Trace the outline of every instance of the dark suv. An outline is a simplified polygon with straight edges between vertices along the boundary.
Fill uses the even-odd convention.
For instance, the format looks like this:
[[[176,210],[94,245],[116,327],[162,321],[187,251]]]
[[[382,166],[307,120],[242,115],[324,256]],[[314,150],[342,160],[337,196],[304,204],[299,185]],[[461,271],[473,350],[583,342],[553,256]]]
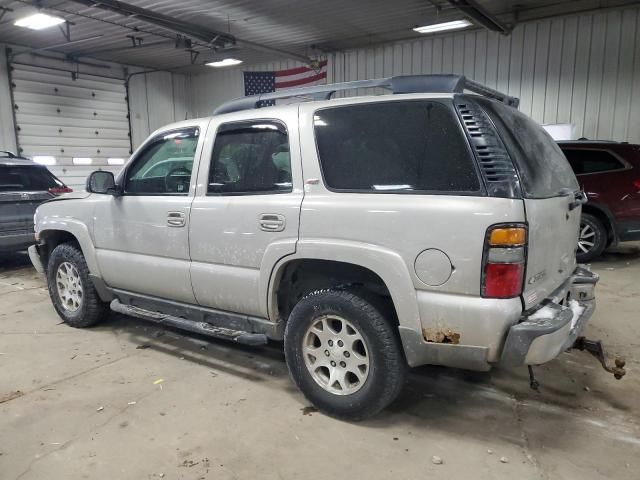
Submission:
[[[640,145],[621,142],[612,142],[584,140],[558,143],[572,167],[581,186],[587,195],[588,203],[583,205],[577,254],[578,261],[585,262],[599,256],[606,247],[624,241],[640,240]]]
[[[25,158],[16,156],[10,152],[0,151],[0,253],[25,249],[35,242],[33,223],[33,218],[36,208],[45,201],[57,195],[72,191],[65,184],[48,171],[46,167]]]

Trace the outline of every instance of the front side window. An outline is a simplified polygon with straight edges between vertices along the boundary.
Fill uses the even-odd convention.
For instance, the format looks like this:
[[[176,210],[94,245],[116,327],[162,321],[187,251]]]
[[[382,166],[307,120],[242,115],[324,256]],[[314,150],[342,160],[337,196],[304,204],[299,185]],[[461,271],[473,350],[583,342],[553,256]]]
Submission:
[[[128,170],[126,174],[125,193],[136,195],[188,195],[195,153],[198,142],[199,131],[196,127],[191,129],[165,133],[150,142]]]
[[[576,175],[621,170],[625,168],[625,165],[611,153],[605,150],[587,149],[566,149],[562,149]]]
[[[214,144],[208,182],[208,194],[235,194],[283,193],[292,191],[291,165],[287,132],[284,126],[278,122],[270,121],[253,121],[224,124],[219,127]]]
[[[443,104],[431,101],[390,101],[328,108],[315,111],[314,124],[317,147],[325,183],[328,188],[340,191],[364,191],[384,193],[425,192],[441,193],[446,192],[479,192],[480,186],[477,172],[466,140],[454,112]]]

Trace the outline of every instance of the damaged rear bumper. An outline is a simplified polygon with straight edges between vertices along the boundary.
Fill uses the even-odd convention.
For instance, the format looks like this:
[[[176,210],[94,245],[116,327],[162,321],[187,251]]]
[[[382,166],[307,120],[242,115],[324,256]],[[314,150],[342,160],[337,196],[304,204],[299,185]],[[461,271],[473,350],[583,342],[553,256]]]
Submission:
[[[595,287],[599,276],[583,267],[578,266],[568,281],[553,293],[538,311],[526,314],[519,323],[509,329],[501,357],[500,363],[507,366],[536,365],[545,363],[555,358],[562,352],[572,347],[595,310]]]

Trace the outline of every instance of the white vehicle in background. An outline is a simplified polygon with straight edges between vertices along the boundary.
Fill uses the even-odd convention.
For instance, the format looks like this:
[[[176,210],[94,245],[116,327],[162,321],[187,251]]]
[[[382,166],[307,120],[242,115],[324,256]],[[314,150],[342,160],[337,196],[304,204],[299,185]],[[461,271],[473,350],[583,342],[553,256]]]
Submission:
[[[221,106],[212,117],[175,123],[156,131],[134,154],[116,179],[110,172],[93,172],[85,193],[41,205],[36,214],[37,245],[29,250],[35,267],[47,275],[53,305],[65,322],[77,328],[97,324],[111,310],[253,346],[282,339],[290,373],[297,386],[320,410],[344,419],[368,418],[389,404],[401,391],[408,366],[431,364],[485,371],[497,365],[528,366],[546,363],[573,346],[592,351],[618,378],[624,374],[622,360],[614,368],[607,366],[600,344],[579,338],[595,307],[596,274],[576,265],[575,253],[583,194],[561,150],[539,125],[516,110],[518,100],[454,75],[400,77],[305,88],[239,99]],[[369,87],[388,88],[394,95],[329,99],[334,91]],[[303,94],[315,101],[257,109],[262,101]],[[163,175],[148,174],[163,165]]]

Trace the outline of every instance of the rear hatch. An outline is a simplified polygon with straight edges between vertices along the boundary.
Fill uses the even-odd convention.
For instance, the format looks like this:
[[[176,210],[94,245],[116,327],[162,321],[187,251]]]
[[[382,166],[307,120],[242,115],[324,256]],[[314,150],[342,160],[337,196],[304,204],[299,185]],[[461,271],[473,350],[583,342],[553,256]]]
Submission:
[[[54,197],[50,190],[65,187],[62,183],[49,172],[45,167],[37,165],[23,165],[0,165],[0,235],[15,235],[33,232],[33,216],[37,207],[45,201]]]
[[[560,286],[572,273],[576,265],[575,254],[578,236],[581,211],[580,204],[577,200],[580,196],[579,185],[569,163],[556,143],[541,126],[531,119],[511,107],[481,98],[477,101],[482,105],[492,119],[518,170],[528,226],[528,252],[523,291],[523,301],[526,309],[534,306]]]

